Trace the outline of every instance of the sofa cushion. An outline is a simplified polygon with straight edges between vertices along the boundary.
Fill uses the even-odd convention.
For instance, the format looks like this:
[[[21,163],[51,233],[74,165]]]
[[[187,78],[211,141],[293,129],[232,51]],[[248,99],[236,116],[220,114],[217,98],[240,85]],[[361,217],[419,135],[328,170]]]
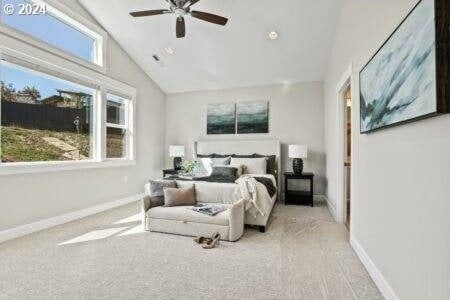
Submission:
[[[175,207],[155,207],[147,211],[147,217],[149,218],[170,220],[179,221],[192,222],[197,223],[212,224],[225,226],[229,226],[229,210],[224,211],[214,216],[210,216],[200,213],[196,212],[192,210],[193,206],[179,206]]]
[[[194,185],[189,186],[191,187],[185,188],[164,188],[164,202],[166,207],[189,205],[194,205],[197,203],[195,193],[195,189]]]

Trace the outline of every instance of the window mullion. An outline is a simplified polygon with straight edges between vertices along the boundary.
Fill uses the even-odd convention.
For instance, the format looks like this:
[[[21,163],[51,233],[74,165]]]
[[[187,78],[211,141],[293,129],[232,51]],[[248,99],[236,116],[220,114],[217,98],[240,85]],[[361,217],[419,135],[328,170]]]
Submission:
[[[100,92],[101,96],[100,110],[101,112],[99,116],[98,117],[100,124],[99,129],[100,127],[99,133],[100,137],[99,138],[100,151],[99,156],[100,160],[102,161],[106,160],[106,109],[106,105],[107,101],[106,100],[107,94],[104,88],[102,87]]]

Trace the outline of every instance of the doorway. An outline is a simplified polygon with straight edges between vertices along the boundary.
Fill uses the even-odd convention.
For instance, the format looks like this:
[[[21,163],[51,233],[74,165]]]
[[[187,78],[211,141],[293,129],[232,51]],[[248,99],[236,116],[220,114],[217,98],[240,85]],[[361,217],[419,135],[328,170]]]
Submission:
[[[344,223],[348,230],[350,230],[350,224],[351,196],[351,159],[352,153],[351,153],[352,120],[352,102],[351,83],[343,90],[343,101],[342,105],[344,106],[344,122],[343,126],[344,132],[344,141],[343,145],[344,161],[343,159],[344,167],[344,219]]]

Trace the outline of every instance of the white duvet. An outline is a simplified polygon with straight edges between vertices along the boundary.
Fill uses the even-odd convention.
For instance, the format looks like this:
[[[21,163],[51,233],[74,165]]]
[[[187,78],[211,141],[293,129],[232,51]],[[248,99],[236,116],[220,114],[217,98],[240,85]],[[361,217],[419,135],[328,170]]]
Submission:
[[[196,197],[198,202],[203,203],[220,203],[229,204],[234,203],[243,198],[243,191],[245,196],[247,197],[246,202],[246,211],[255,218],[259,216],[265,216],[270,213],[276,195],[272,199],[264,185],[258,182],[255,187],[256,193],[250,193],[247,188],[243,189],[243,186],[235,183],[221,183],[198,181],[177,181],[177,185],[182,188],[192,186],[193,182],[196,187]],[[271,179],[276,188],[276,181],[274,176],[270,174],[244,174],[236,181],[240,181],[242,178],[253,177],[265,177]],[[245,190],[247,189],[248,195]]]

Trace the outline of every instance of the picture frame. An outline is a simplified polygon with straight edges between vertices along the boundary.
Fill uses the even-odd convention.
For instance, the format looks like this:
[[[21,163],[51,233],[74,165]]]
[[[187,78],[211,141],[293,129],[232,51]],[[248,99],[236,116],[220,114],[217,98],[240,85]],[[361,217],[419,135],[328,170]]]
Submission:
[[[413,8],[361,70],[359,74],[360,88],[360,133],[364,134],[399,125],[443,114],[450,113],[450,95],[449,76],[450,46],[448,25],[450,20],[449,5],[445,0],[421,0]],[[432,36],[428,33],[433,30]]]

